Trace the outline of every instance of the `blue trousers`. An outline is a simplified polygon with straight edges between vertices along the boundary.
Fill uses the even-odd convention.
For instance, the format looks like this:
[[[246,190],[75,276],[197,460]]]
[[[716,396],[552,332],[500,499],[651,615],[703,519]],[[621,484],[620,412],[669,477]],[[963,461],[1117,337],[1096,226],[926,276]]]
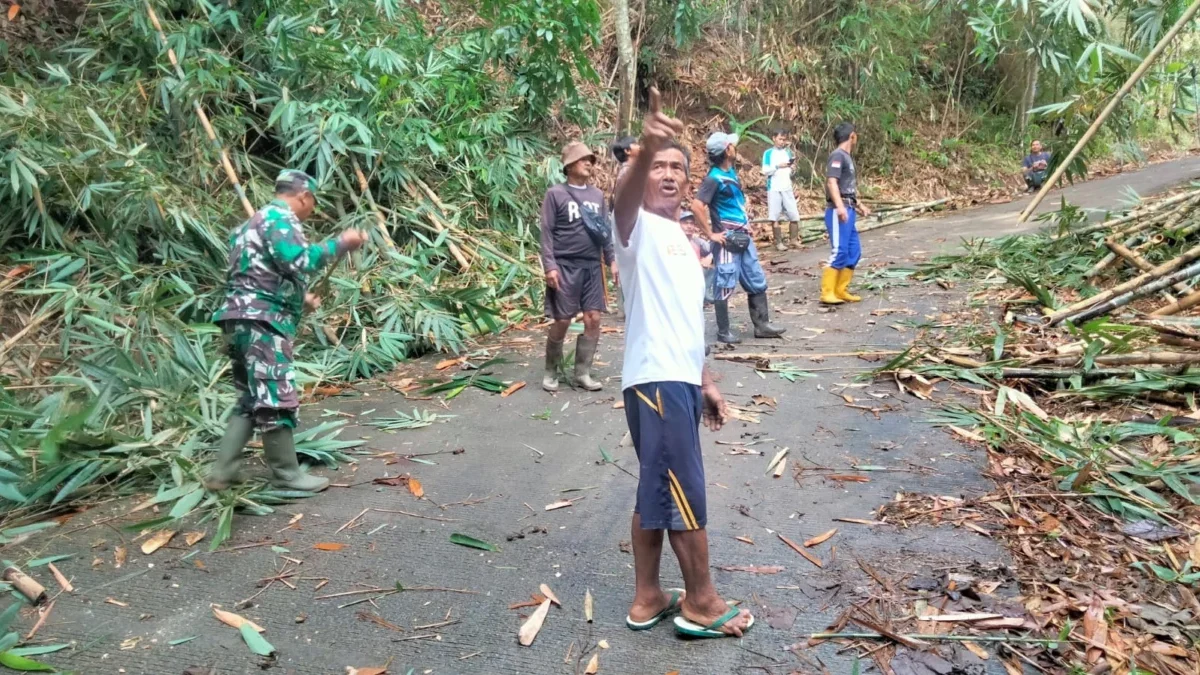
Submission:
[[[717,300],[726,300],[731,296],[739,282],[749,295],[765,293],[768,287],[764,271],[760,263],[755,245],[751,242],[747,250],[739,253],[730,252],[720,245],[713,246],[716,273],[714,281],[714,293]]]
[[[849,217],[845,223],[839,221],[835,208],[827,208],[825,212],[825,223],[831,246],[831,253],[828,265],[834,269],[854,268],[861,259],[861,249],[859,237],[856,227],[856,211],[852,208],[847,209]]]

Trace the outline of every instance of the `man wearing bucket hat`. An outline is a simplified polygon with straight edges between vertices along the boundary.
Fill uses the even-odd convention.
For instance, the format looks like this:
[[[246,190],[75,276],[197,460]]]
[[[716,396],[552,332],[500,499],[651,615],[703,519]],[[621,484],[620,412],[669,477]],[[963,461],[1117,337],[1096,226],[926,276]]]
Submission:
[[[563,356],[565,336],[574,317],[582,311],[585,331],[577,338],[574,359],[573,385],[589,391],[599,391],[603,386],[590,375],[600,336],[600,314],[607,310],[602,265],[609,264],[615,279],[617,270],[611,242],[611,231],[603,193],[591,183],[595,167],[596,156],[583,142],[571,142],[564,147],[561,155],[566,182],[551,186],[544,196],[540,223],[541,256],[545,277],[545,313],[552,321],[547,338],[542,386],[546,391],[555,392],[559,386],[558,370]]]
[[[716,270],[714,281],[714,309],[716,317],[718,341],[731,344],[740,342],[740,338],[729,326],[728,300],[739,282],[747,293],[750,314],[756,338],[778,338],[787,330],[770,323],[770,312],[766,294],[767,282],[751,235],[745,197],[734,163],[739,135],[715,131],[705,142],[711,168],[701,184],[692,205],[703,234],[715,244],[713,253]]]
[[[293,436],[298,417],[299,400],[292,369],[293,342],[304,307],[316,308],[321,300],[307,291],[308,276],[366,242],[366,233],[350,228],[337,237],[318,244],[308,244],[300,223],[311,215],[315,206],[316,180],[300,170],[283,170],[276,179],[274,199],[231,233],[225,301],[212,317],[221,327],[226,351],[232,360],[231,371],[239,398],[229,420],[207,485],[213,489],[223,489],[236,480],[243,450],[257,428],[261,434],[264,452],[274,485],[288,489],[313,492],[327,488],[329,480],[305,473],[298,463]]]

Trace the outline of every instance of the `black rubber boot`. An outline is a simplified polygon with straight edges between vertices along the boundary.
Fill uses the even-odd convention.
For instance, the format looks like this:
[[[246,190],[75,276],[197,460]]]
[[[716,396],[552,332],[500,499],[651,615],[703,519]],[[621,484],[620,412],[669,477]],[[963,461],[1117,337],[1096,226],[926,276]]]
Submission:
[[[728,307],[728,300],[715,300],[714,305],[717,327],[717,340],[723,343],[730,344],[736,344],[742,342],[737,333],[731,330]]]
[[[782,336],[786,329],[771,324],[768,301],[765,293],[748,295],[748,303],[752,322],[754,326],[754,337],[759,338],[777,338]]]
[[[295,448],[292,428],[282,427],[264,433],[262,438],[265,459],[272,472],[271,485],[287,489],[309,492],[318,492],[328,488],[329,479],[305,473],[300,466]]]
[[[218,455],[205,482],[207,487],[212,490],[222,490],[227,488],[233,483],[238,482],[238,474],[241,463],[242,453],[246,445],[252,439],[254,428],[253,421],[249,418],[235,413],[229,419],[226,430],[221,438]]]

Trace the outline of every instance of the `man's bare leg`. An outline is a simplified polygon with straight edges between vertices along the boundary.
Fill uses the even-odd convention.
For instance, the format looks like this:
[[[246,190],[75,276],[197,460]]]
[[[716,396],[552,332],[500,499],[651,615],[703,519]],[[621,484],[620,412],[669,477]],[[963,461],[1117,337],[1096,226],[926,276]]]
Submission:
[[[556,342],[561,342],[564,340],[572,321],[571,319],[565,319],[561,320],[555,319],[549,329],[549,337]]]
[[[660,568],[663,540],[663,530],[648,530],[640,528],[640,515],[635,513],[632,518],[631,535],[635,565],[635,597],[629,612],[629,618],[636,622],[645,622],[658,614],[670,603],[670,595],[663,591],[660,584]]]
[[[727,612],[729,607],[716,591],[710,576],[707,534],[705,529],[685,531],[669,531],[669,537],[671,545],[679,561],[687,593],[682,603],[681,614],[687,619],[701,626],[708,626]],[[738,615],[724,624],[719,630],[735,636],[741,636],[750,619],[750,612],[743,609]]]

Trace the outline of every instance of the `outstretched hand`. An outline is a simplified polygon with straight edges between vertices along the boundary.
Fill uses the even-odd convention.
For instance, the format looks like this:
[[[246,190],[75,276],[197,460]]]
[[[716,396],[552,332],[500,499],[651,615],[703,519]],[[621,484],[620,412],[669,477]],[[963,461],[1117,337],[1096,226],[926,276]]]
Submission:
[[[651,157],[682,133],[684,126],[683,122],[667,115],[661,111],[661,95],[656,87],[651,87],[649,91],[649,111],[643,122],[642,134],[640,139],[641,151]]]
[[[728,412],[725,401],[716,386],[710,383],[701,387],[702,401],[702,423],[712,431],[718,431],[726,421]]]

